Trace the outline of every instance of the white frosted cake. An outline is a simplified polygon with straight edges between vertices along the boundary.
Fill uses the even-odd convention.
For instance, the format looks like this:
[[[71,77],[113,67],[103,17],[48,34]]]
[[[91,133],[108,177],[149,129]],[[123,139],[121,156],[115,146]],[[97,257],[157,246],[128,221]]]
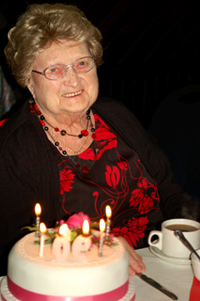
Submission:
[[[129,288],[129,257],[127,252],[117,238],[114,238],[115,245],[109,246],[103,245],[103,257],[98,256],[98,249],[94,244],[87,254],[87,260],[83,261],[76,260],[71,253],[65,261],[58,261],[52,254],[52,249],[51,244],[45,244],[42,257],[39,256],[39,246],[34,243],[35,239],[35,233],[30,233],[16,243],[10,252],[8,260],[8,273],[1,285],[1,294],[2,300],[13,301],[11,300],[32,301],[80,301],[97,301],[134,300],[135,292],[133,287]]]

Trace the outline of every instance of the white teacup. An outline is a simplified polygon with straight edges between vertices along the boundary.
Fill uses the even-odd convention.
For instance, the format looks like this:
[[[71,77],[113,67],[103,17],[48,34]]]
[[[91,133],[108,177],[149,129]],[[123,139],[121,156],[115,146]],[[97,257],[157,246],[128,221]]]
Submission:
[[[185,219],[178,218],[174,219],[167,220],[163,222],[161,227],[161,231],[151,231],[148,238],[148,242],[150,246],[154,246],[161,250],[163,254],[171,257],[184,258],[189,258],[191,252],[185,247],[179,239],[174,236],[174,230],[178,229],[181,230],[186,238],[195,249],[200,249],[200,223],[196,221]],[[151,241],[154,235],[155,240]]]
[[[200,281],[200,262],[199,260],[194,253],[192,253],[191,258],[192,267],[193,271],[195,277]],[[197,255],[200,255],[200,249],[195,251],[199,254]]]

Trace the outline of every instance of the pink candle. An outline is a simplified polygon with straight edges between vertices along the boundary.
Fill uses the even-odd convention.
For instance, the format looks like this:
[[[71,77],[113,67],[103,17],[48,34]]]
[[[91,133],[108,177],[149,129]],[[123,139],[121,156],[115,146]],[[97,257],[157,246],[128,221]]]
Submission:
[[[87,220],[84,220],[83,225],[83,235],[81,235],[77,236],[73,242],[72,247],[72,252],[74,257],[79,260],[84,261],[82,260],[87,260],[87,252],[91,245],[91,239],[89,235],[89,224]]]

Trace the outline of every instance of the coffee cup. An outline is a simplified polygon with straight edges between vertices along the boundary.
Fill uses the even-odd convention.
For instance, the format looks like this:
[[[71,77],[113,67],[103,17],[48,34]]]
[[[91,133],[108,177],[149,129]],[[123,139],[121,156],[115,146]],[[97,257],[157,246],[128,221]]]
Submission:
[[[161,250],[164,255],[172,257],[181,258],[189,258],[191,252],[187,249],[179,239],[175,237],[174,232],[176,230],[181,230],[186,238],[195,249],[200,249],[200,223],[196,221],[187,219],[175,218],[177,219],[172,219],[164,221],[161,226],[161,231],[156,231],[158,230],[151,231],[148,237],[148,244],[151,246],[156,247]]]

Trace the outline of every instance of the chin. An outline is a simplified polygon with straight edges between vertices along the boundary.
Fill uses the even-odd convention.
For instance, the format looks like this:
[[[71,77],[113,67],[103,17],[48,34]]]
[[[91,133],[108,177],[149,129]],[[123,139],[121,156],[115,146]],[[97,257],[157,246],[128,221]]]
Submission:
[[[91,99],[87,100],[84,98],[78,97],[74,97],[76,98],[68,98],[69,101],[67,105],[66,109],[71,111],[72,113],[76,113],[86,111],[95,103],[96,99],[92,100]]]

